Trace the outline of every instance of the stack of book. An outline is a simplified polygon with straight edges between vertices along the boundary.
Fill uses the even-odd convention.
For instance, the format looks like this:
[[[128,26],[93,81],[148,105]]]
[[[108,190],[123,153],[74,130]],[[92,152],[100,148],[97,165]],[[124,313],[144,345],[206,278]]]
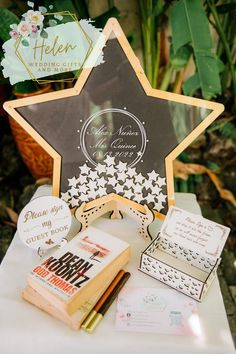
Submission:
[[[116,276],[129,260],[130,256],[130,245],[119,239],[93,227],[90,227],[76,236],[68,244],[51,255],[34,268],[28,276],[27,281],[27,285],[22,294],[24,299],[75,329],[79,329],[85,319]]]

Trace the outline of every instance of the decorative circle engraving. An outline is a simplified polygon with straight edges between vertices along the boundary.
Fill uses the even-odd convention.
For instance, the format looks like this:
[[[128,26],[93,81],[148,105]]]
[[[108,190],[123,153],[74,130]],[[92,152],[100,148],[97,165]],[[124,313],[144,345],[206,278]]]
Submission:
[[[121,162],[126,162],[128,166],[133,167],[140,161],[145,151],[147,139],[145,130],[142,123],[140,121],[135,115],[126,110],[113,108],[109,108],[97,112],[91,115],[86,121],[82,127],[80,134],[80,146],[87,160],[95,166],[106,158],[107,155],[118,158]]]

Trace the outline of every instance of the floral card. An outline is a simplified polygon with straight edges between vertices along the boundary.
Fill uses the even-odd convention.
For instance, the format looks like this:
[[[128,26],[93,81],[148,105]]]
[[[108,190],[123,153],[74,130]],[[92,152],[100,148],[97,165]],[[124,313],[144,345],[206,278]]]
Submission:
[[[229,228],[209,220],[199,215],[193,214],[176,207],[171,207],[161,229],[160,236],[171,242],[173,242],[188,249],[196,252],[202,256],[212,259],[216,259],[220,257],[222,251],[230,231]]]
[[[120,331],[139,332],[159,333],[177,335],[196,336],[200,335],[200,325],[196,302],[192,299],[174,290],[153,288],[128,287],[123,289],[119,295],[117,303],[116,324],[116,329]]]

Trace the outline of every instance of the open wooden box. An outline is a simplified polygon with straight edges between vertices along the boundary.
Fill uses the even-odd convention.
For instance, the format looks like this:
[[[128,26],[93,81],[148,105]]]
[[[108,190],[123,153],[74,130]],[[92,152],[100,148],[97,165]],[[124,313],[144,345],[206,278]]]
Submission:
[[[221,253],[229,232],[228,228],[205,219],[203,217],[186,212],[178,208],[172,207],[158,235],[146,249],[142,252],[140,264],[140,270],[183,293],[201,302],[216,274],[217,268],[221,260],[219,256]],[[207,233],[202,230],[207,229]],[[192,231],[190,235],[190,227]]]

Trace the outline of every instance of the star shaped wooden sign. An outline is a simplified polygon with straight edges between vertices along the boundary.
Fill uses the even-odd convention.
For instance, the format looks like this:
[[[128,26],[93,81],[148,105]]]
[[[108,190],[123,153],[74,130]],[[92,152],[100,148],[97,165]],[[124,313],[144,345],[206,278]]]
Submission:
[[[107,23],[103,32],[107,42],[103,49],[104,63],[94,67],[84,69],[73,88],[27,98],[6,102],[3,106],[8,112],[54,159],[53,183],[53,194],[62,197],[73,208],[86,202],[93,207],[100,197],[104,201],[112,196],[121,200],[140,211],[145,211],[144,204],[152,209],[156,216],[164,217],[169,206],[174,204],[173,161],[200,133],[216,119],[223,110],[223,105],[217,103],[156,90],[151,87],[137,58],[131,48],[117,20],[112,18]],[[95,47],[92,54],[96,59],[101,53],[101,48]]]

